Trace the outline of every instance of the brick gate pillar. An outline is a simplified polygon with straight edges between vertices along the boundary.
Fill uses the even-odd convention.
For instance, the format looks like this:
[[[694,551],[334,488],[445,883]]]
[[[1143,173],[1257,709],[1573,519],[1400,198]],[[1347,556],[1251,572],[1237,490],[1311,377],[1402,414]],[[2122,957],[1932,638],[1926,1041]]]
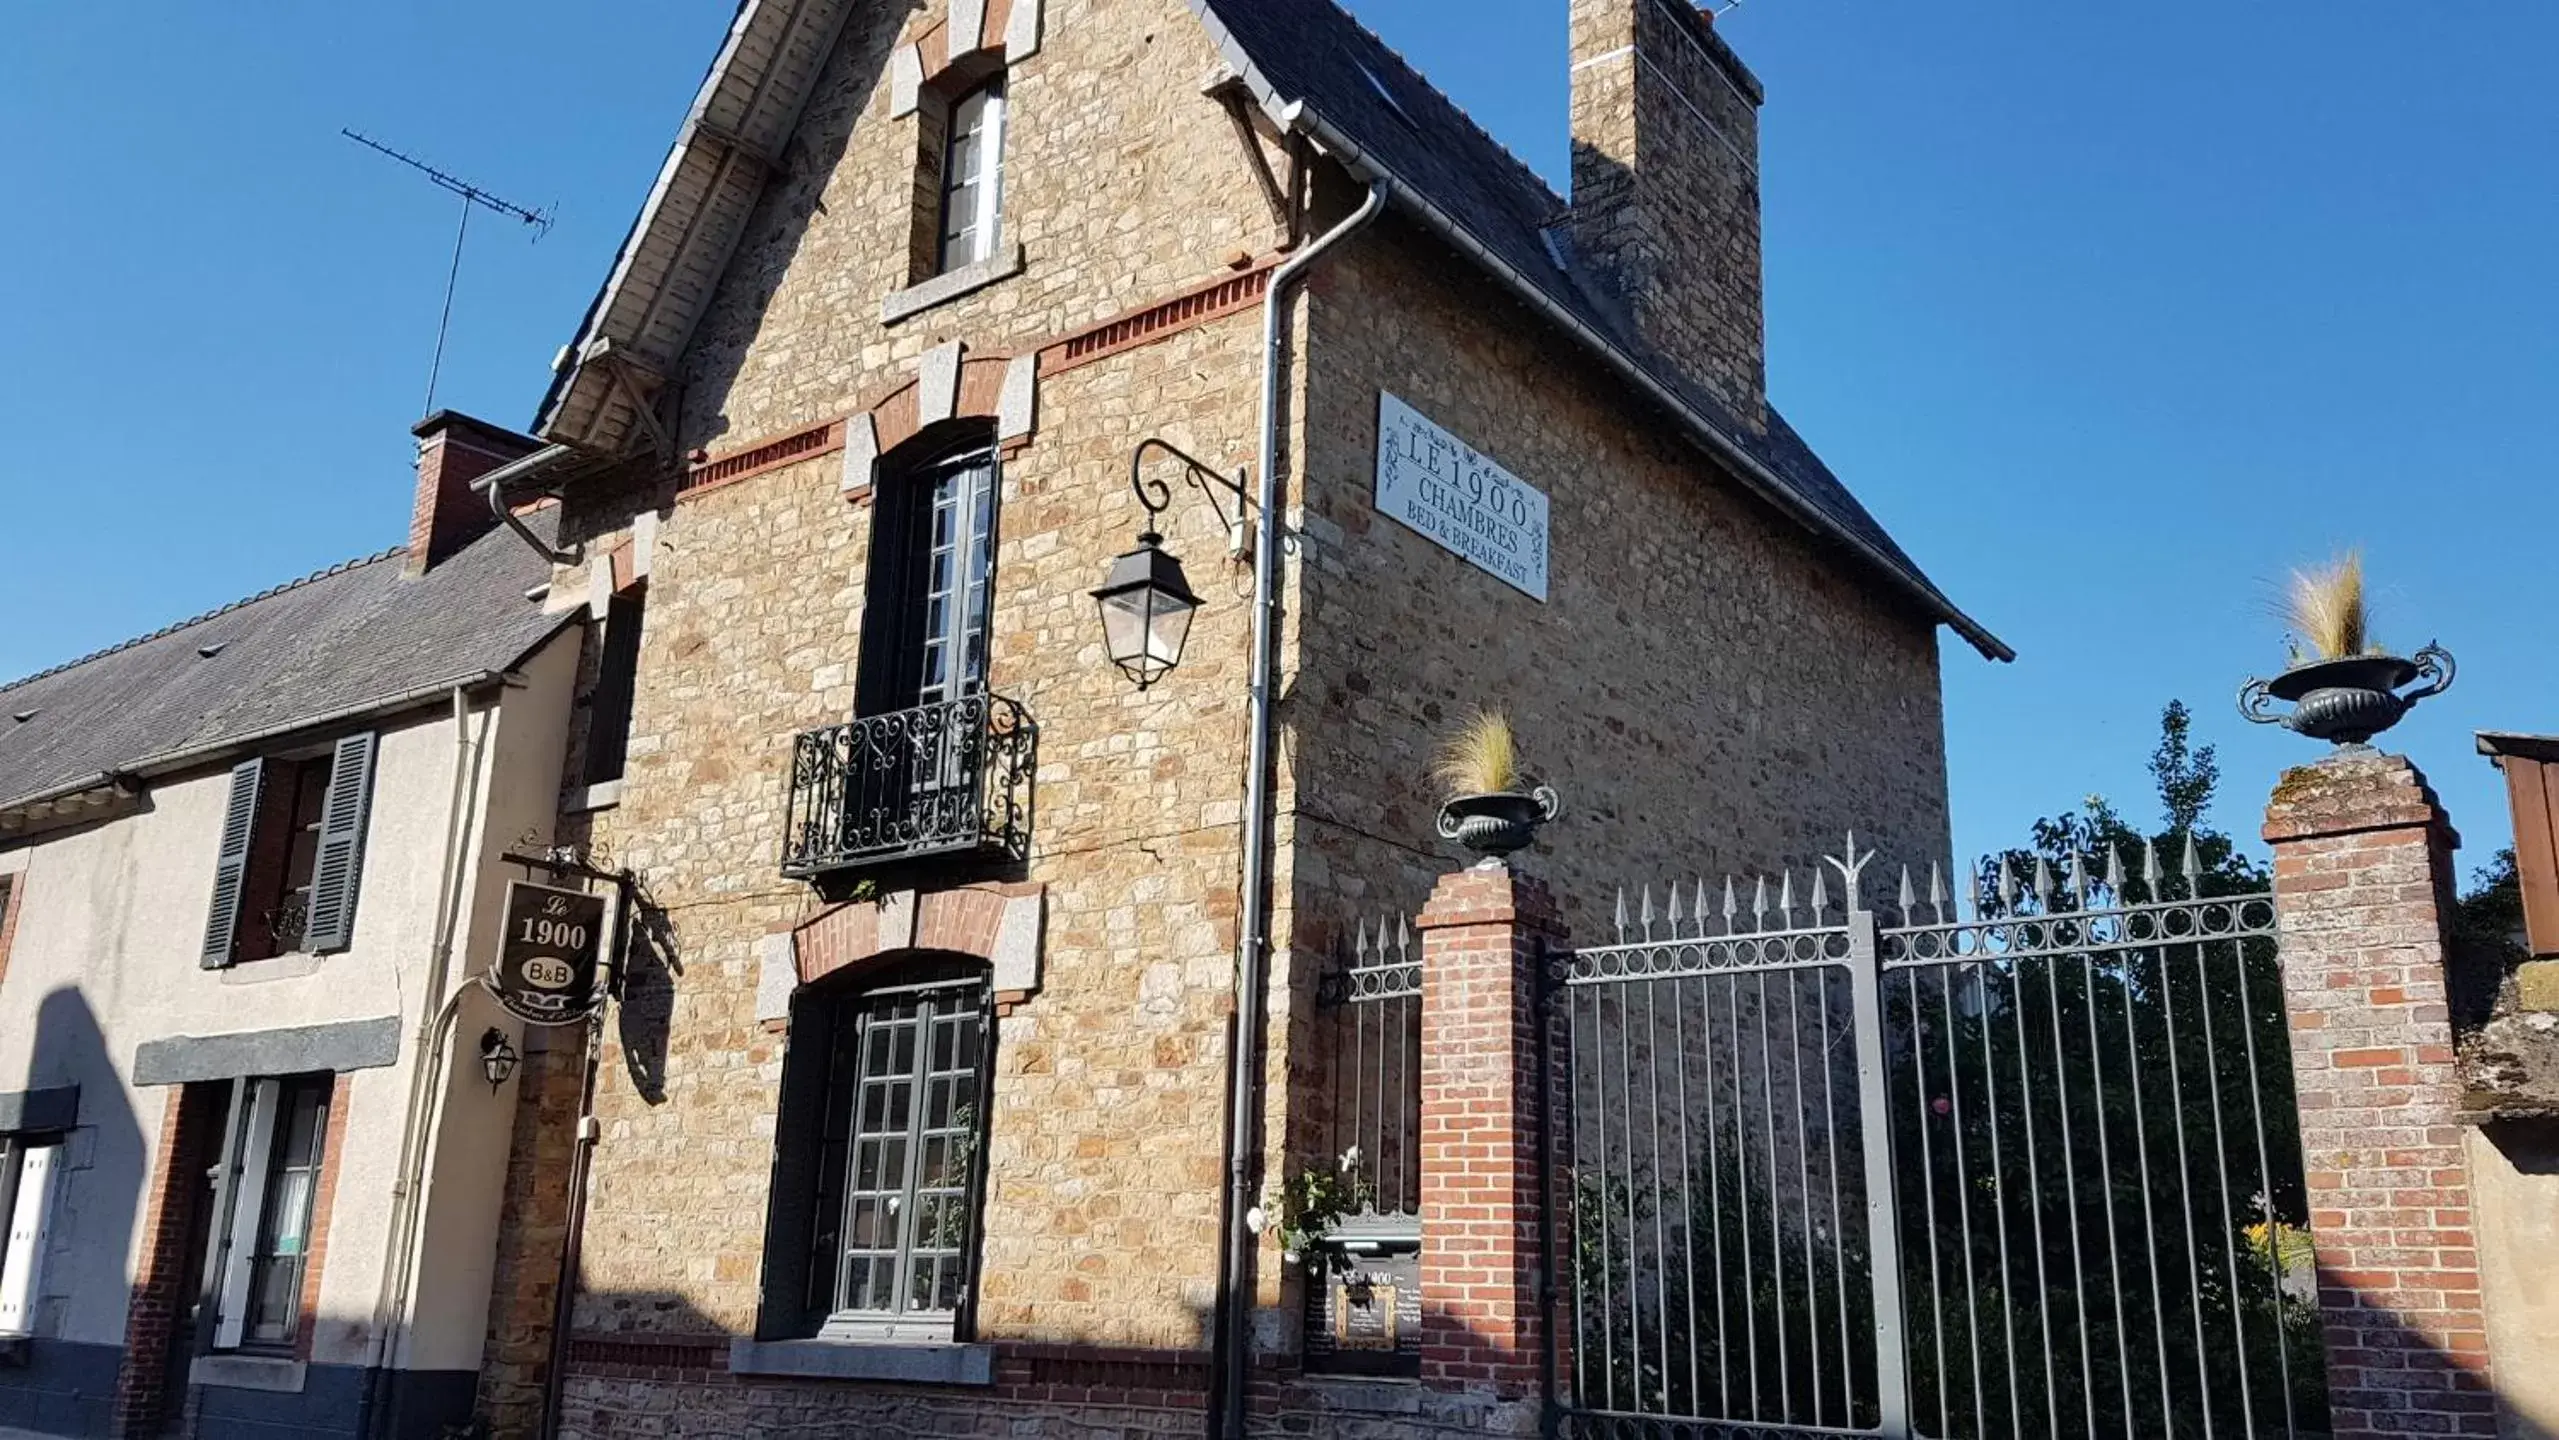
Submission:
[[[2423,775],[2402,756],[2339,755],[2286,773],[2273,798],[2262,835],[2273,847],[2283,972],[2336,1439],[2418,1434],[2495,1435],[2485,1325],[2447,998],[2446,943],[2457,837]]]
[[[1539,1111],[1550,1081],[1538,1048],[1540,959],[1564,935],[1551,893],[1543,883],[1501,865],[1484,865],[1444,877],[1416,922],[1422,935],[1421,1198],[1422,1381],[1432,1389],[1480,1392],[1505,1401],[1541,1400],[1547,1314],[1542,1293],[1543,1229]]]

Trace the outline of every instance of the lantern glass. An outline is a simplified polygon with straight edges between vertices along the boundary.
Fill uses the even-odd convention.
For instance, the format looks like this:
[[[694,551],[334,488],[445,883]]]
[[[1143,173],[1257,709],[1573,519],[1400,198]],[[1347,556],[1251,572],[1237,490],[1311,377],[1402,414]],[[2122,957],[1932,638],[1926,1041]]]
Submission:
[[[503,1031],[491,1026],[485,1031],[480,1044],[480,1053],[485,1075],[493,1089],[503,1085],[514,1073],[520,1057]]]
[[[1139,549],[1117,559],[1104,586],[1094,592],[1103,625],[1106,653],[1143,690],[1178,665],[1199,600],[1189,588],[1178,561],[1155,546],[1148,535]]]
[[[1108,656],[1143,687],[1149,686],[1179,662],[1196,606],[1149,587],[1100,598],[1100,604]]]

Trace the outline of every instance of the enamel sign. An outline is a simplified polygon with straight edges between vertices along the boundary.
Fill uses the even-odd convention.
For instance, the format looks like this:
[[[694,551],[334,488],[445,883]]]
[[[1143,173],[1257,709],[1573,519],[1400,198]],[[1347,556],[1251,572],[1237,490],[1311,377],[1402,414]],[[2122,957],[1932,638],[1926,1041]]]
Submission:
[[[1381,392],[1375,504],[1381,511],[1541,603],[1548,598],[1549,498],[1388,392]]]

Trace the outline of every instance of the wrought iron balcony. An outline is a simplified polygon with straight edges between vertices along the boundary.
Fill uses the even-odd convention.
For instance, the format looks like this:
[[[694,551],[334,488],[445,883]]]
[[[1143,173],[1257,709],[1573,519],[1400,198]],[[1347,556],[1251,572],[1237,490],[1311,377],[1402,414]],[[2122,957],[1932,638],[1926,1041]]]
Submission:
[[[1038,729],[1018,702],[982,694],[851,721],[799,735],[795,746],[782,869],[786,877],[801,878],[911,857],[977,851],[1017,860],[1027,856]]]

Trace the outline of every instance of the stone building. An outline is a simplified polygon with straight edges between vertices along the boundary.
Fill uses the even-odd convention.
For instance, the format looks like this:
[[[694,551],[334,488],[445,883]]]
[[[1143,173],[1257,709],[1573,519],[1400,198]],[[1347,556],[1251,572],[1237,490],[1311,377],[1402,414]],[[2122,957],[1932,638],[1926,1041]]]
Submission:
[[[85,1435],[430,1437],[471,1415],[494,1274],[512,1095],[486,1082],[479,1048],[494,1034],[514,1051],[522,1034],[465,976],[494,944],[510,846],[548,838],[581,644],[571,619],[537,603],[547,568],[497,525],[467,481],[531,442],[447,415],[423,423],[412,544],[328,570],[0,689],[0,1141],[0,1430]]]
[[[1297,1404],[1304,1283],[1258,1223],[1286,1178],[1320,1164],[1327,1090],[1315,992],[1358,916],[1411,910],[1457,857],[1432,838],[1431,748],[1477,706],[1507,711],[1532,769],[1566,797],[1571,843],[1538,860],[1576,923],[1600,926],[1599,895],[1655,865],[1799,859],[1850,825],[1901,858],[1947,847],[1937,631],[2007,653],[1923,576],[1767,400],[1761,333],[1755,79],[1700,13],[1675,0],[1572,0],[1574,204],[1560,198],[1328,0],[747,0],[540,408],[537,450],[483,479],[502,500],[561,499],[555,602],[607,617],[589,668],[608,685],[605,764],[573,756],[566,833],[640,878],[648,913],[602,1056],[582,1217],[571,1215],[561,1125],[576,1107],[574,1066],[523,1089],[510,1191],[516,1223],[482,1399],[501,1432],[529,1431],[547,1399],[564,1435],[703,1434],[802,1427],[945,1436],[1042,1416],[1061,1434],[1189,1433],[1251,1383],[1260,1408]],[[1201,598],[1185,636],[1117,666],[1091,592],[1150,528]],[[545,1328],[562,1243],[580,1247],[559,1372]],[[1254,696],[1257,593],[1270,597],[1268,748]]]

